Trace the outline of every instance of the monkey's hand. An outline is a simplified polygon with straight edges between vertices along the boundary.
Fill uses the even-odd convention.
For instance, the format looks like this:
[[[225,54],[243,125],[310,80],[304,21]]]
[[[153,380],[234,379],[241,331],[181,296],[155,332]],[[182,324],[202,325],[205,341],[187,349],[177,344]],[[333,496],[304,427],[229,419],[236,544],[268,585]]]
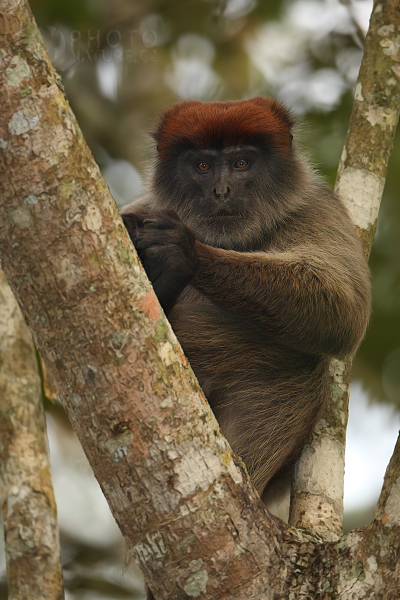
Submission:
[[[162,307],[167,315],[173,307],[179,295],[190,281],[197,270],[198,261],[195,246],[195,235],[180,220],[174,211],[156,211],[142,208],[138,208],[136,212],[121,215],[125,226],[137,251],[140,259]]]

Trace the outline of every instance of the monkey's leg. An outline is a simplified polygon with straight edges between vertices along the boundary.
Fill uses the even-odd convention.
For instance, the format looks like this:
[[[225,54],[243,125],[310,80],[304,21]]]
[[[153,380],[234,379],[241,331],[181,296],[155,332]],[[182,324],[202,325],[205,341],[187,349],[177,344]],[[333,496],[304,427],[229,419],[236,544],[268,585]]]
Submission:
[[[290,476],[286,473],[299,455],[317,420],[327,395],[328,381],[328,359],[301,353],[276,342],[268,331],[253,328],[236,317],[208,302],[204,302],[176,305],[170,316],[171,323],[218,420],[222,430],[233,448],[243,459],[255,486],[261,495],[269,481],[279,474],[273,485],[283,490]]]

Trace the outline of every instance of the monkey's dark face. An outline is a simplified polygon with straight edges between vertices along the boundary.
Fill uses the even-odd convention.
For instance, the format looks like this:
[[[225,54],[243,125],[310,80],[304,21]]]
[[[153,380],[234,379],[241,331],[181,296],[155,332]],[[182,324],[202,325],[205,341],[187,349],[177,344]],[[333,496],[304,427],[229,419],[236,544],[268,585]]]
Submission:
[[[269,232],[294,208],[288,205],[288,197],[293,204],[293,186],[296,179],[293,175],[297,165],[291,156],[269,148],[264,149],[248,145],[220,149],[189,149],[173,156],[159,163],[156,169],[156,190],[159,203],[166,208],[173,209],[185,224],[194,230],[197,239],[209,245],[238,250],[254,249],[259,245],[264,245]]]
[[[198,234],[203,231],[205,235],[209,234],[220,237],[228,234],[230,239],[233,232],[251,219],[256,199],[254,192],[254,178],[260,159],[255,148],[250,147],[226,148],[222,151],[210,150],[192,150],[185,153],[179,161],[178,168],[181,181],[187,178],[193,200],[181,212],[181,218],[196,229]]]

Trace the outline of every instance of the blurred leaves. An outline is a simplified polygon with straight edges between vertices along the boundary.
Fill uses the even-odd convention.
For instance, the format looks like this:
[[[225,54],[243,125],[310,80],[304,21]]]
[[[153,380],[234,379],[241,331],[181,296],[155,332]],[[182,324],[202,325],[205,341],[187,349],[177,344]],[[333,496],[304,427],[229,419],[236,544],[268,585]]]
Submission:
[[[119,203],[132,201],[140,192],[142,183],[136,174],[142,173],[151,154],[146,132],[166,105],[183,98],[210,100],[236,99],[257,94],[274,94],[302,115],[306,125],[301,138],[310,150],[312,158],[333,185],[352,103],[352,92],[362,52],[362,37],[367,27],[367,17],[372,5],[371,0],[296,0],[257,3],[253,0],[155,0],[150,1],[108,0],[61,5],[54,0],[35,0],[33,7],[41,25],[53,60],[62,74],[68,97],[97,160],[107,176]],[[375,242],[371,258],[374,286],[374,313],[368,333],[355,361],[354,372],[375,399],[393,401],[400,406],[400,385],[398,375],[400,368],[400,238],[398,234],[400,221],[399,185],[400,143],[398,135],[392,158]]]
[[[143,586],[137,578],[127,571],[121,574],[121,565],[124,561],[118,548],[113,545],[99,547],[93,544],[84,543],[80,540],[76,540],[64,534],[61,538],[63,553],[63,562],[64,582],[66,591],[78,600],[91,598],[100,600],[113,599],[117,600],[126,598],[130,600],[143,599]]]

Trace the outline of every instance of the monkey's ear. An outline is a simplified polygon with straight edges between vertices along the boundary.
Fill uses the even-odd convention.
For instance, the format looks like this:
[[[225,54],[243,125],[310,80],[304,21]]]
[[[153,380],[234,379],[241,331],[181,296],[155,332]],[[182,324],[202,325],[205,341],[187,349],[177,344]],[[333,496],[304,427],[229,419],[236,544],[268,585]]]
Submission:
[[[275,100],[269,101],[271,102],[270,107],[271,111],[279,117],[285,124],[290,131],[294,127],[296,123],[296,119],[291,111],[284,105]]]
[[[252,98],[248,101],[270,111],[282,121],[290,131],[296,124],[297,120],[288,107],[276,100],[268,97],[257,96],[257,97]]]

